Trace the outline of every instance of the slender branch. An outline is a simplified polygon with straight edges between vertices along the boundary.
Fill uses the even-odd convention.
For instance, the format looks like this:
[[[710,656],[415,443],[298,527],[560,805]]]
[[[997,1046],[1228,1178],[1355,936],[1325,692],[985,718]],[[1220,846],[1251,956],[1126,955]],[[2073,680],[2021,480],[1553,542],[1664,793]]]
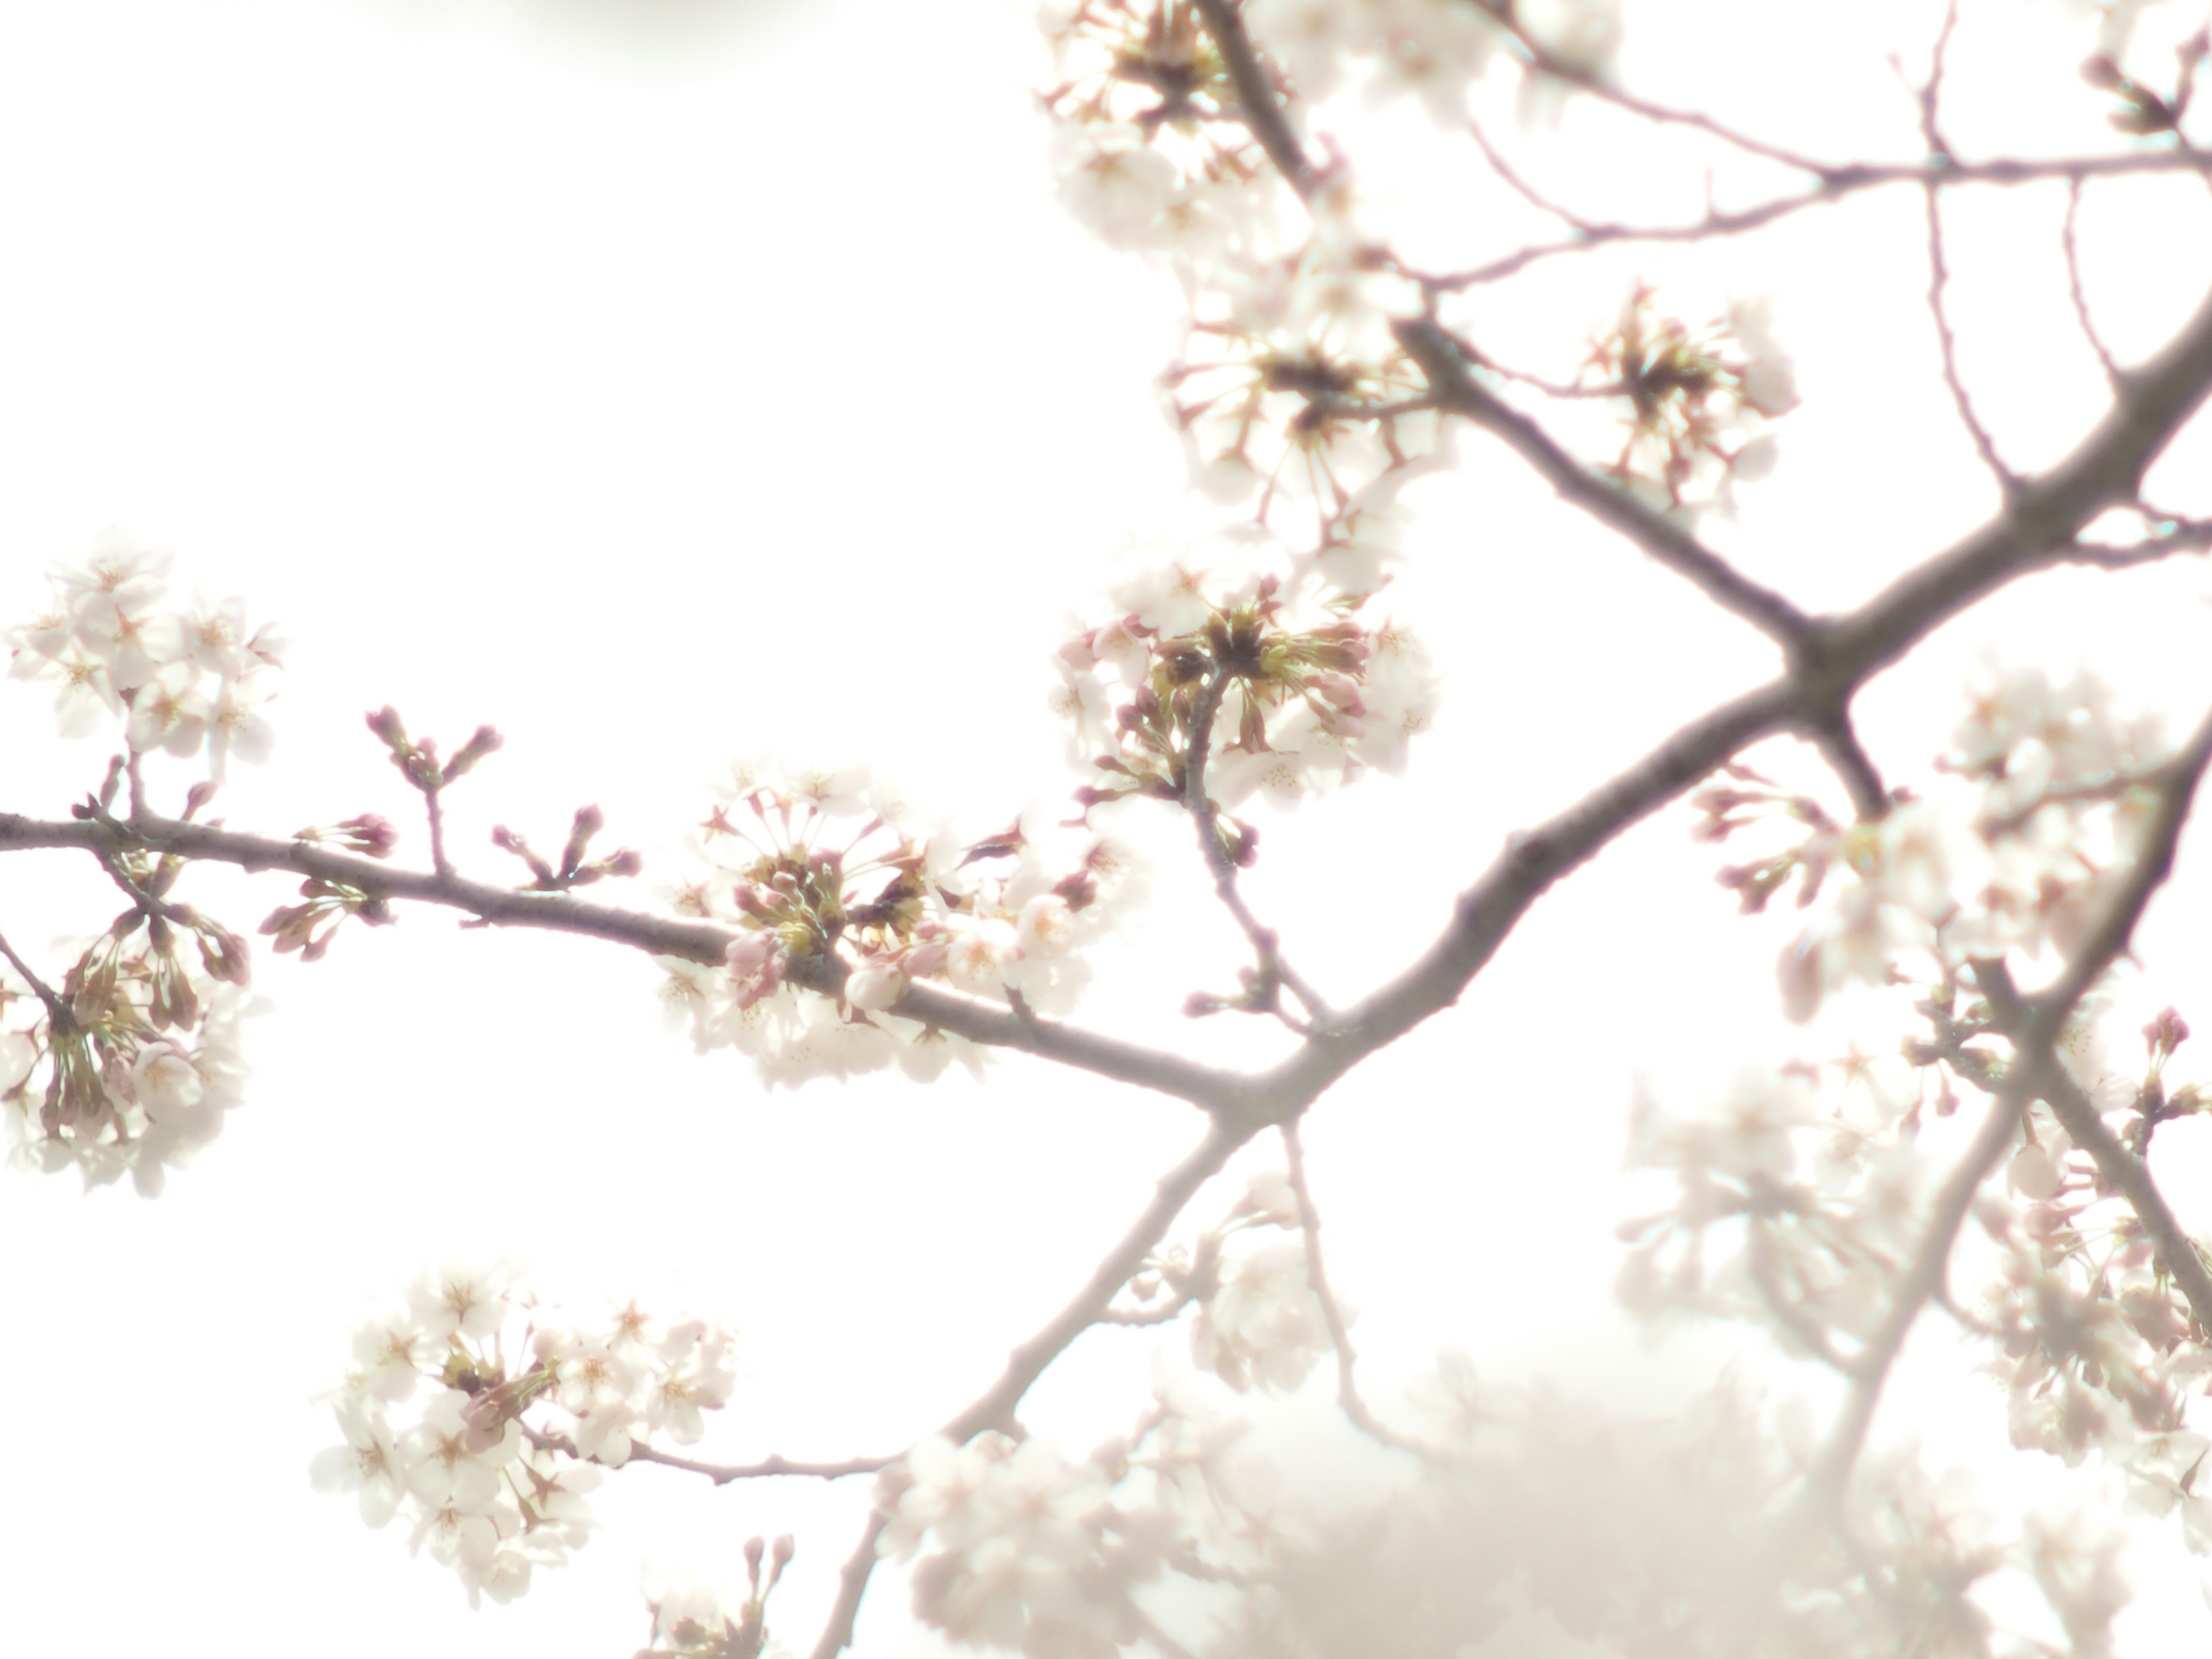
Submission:
[[[1192,0],[1225,66],[1239,103],[1237,112],[1285,182],[1303,200],[1310,198],[1321,182],[1320,175],[1304,151],[1284,114],[1267,71],[1261,64],[1234,0]]]
[[[1046,1369],[1092,1325],[1104,1322],[1112,1298],[1139,1269],[1195,1194],[1261,1127],[1257,1122],[1235,1129],[1216,1116],[1200,1145],[1158,1182],[1154,1195],[1127,1233],[1099,1264],[1080,1291],[1051,1321],[1012,1351],[1005,1370],[991,1387],[937,1431],[957,1446],[987,1430],[1012,1430],[1019,1402]],[[853,1623],[877,1558],[877,1542],[889,1517],[880,1507],[872,1515],[862,1540],[842,1573],[840,1594],[811,1659],[832,1659],[852,1642]]]
[[[872,1511],[859,1543],[839,1572],[839,1590],[823,1632],[811,1655],[811,1659],[831,1659],[853,1644],[854,1622],[878,1556],[879,1540],[890,1517],[879,1510]]]
[[[1477,266],[1449,273],[1410,273],[1432,293],[1457,292],[1506,280],[1538,264],[1613,243],[1687,243],[1747,234],[1808,209],[1830,204],[1870,190],[1900,185],[1942,190],[1969,185],[2009,187],[2057,179],[2075,183],[2094,178],[2185,172],[2212,179],[2212,152],[2182,147],[2103,156],[2044,161],[1996,160],[1978,162],[1851,165],[1832,169],[1814,187],[1772,198],[1743,209],[1711,211],[1702,219],[1674,225],[1649,226],[1613,222],[1591,223],[1571,237],[1528,246]]]
[[[2186,1297],[2201,1330],[2212,1334],[2212,1276],[2201,1253],[2174,1214],[2145,1162],[2127,1149],[2105,1123],[2088,1096],[2058,1064],[2044,1066],[2033,1082],[2037,1093],[2045,1100],[2075,1145],[2088,1152],[2104,1184],[2121,1194],[2151,1239],[2160,1261]]]
[[[2158,562],[2179,552],[2203,552],[2212,544],[2212,520],[2169,520],[2162,533],[2154,535],[2139,543],[2123,545],[2073,540],[2052,550],[2051,562],[2078,564],[2106,570],[2124,570]]]
[[[1218,665],[1200,696],[1193,720],[1186,755],[1183,805],[1194,822],[1202,854],[1213,878],[1216,894],[1245,935],[1258,957],[1261,991],[1272,1003],[1276,1001],[1271,981],[1290,988],[1312,1019],[1325,1024],[1331,1015],[1327,1003],[1281,954],[1278,933],[1260,924],[1239,890],[1237,866],[1222,841],[1218,827],[1218,808],[1206,790],[1206,775],[1212,731],[1231,680],[1227,672]]]
[[[2088,306],[2080,266],[2075,224],[2082,191],[2081,179],[2069,179],[2067,203],[2062,229],[2062,244],[2070,297],[2081,330],[2095,355],[2109,385],[2116,392],[2123,387],[2125,376],[2098,331]]]
[[[1492,143],[1478,122],[1470,118],[1466,125],[1493,173],[1515,192],[1536,209],[1559,220],[1585,236],[1601,230],[1600,226],[1577,215],[1540,194],[1517,173]]]
[[[1931,184],[1924,191],[1930,281],[1927,298],[1941,349],[1943,380],[1978,455],[2008,498],[2021,489],[2023,482],[1998,455],[1992,439],[1976,412],[1957,365],[1955,337],[1944,301],[1949,275],[1945,255],[1938,192]]]
[[[1824,164],[1781,146],[1744,134],[1705,114],[1656,104],[1627,93],[1588,66],[1556,55],[1522,25],[1513,0],[1472,0],[1474,5],[1513,37],[1530,67],[1574,87],[1589,95],[1656,124],[1681,125],[1699,131],[1747,154],[1798,170],[1828,176],[1833,170]]]
[[[1678,523],[1599,475],[1558,444],[1535,422],[1503,401],[1470,373],[1468,353],[1431,319],[1401,322],[1395,329],[1401,345],[1422,370],[1440,406],[1463,416],[1499,439],[1570,502],[1632,542],[1654,560],[1685,578],[1724,610],[1742,617],[1788,648],[1802,647],[1813,632],[1812,622],[1786,599],[1744,577]]]
[[[714,1465],[664,1452],[644,1444],[632,1444],[624,1465],[641,1463],[658,1465],[704,1476],[718,1486],[744,1480],[787,1477],[813,1478],[831,1480],[878,1473],[896,1462],[897,1458],[858,1458],[833,1462],[798,1462],[776,1455],[750,1465]],[[580,1462],[598,1461],[584,1458],[571,1437],[518,1423],[526,1438],[538,1449],[556,1451]]]
[[[247,871],[281,870],[349,886],[377,898],[410,900],[458,910],[488,924],[542,929],[604,939],[658,956],[719,964],[734,933],[711,923],[654,915],[583,902],[571,895],[515,890],[453,875],[406,870],[304,842],[252,836],[209,825],[150,817],[137,823],[83,818],[59,823],[0,812],[0,850],[77,848],[95,854],[145,850],[236,866]],[[892,1012],[986,1045],[1013,1049],[1181,1098],[1211,1111],[1240,1103],[1245,1085],[1236,1074],[1194,1064],[1178,1056],[977,1001],[933,986],[912,984]],[[791,977],[809,988],[834,993],[842,985],[842,969],[830,963],[794,963]]]
[[[1437,1451],[1419,1440],[1393,1430],[1376,1418],[1358,1389],[1355,1375],[1357,1357],[1341,1309],[1328,1284],[1320,1241],[1320,1218],[1309,1186],[1297,1121],[1290,1118],[1278,1127],[1286,1153],[1289,1183],[1297,1206],[1309,1284],[1320,1306],[1334,1347],[1338,1375],[1338,1399],[1346,1418],[1377,1443],[1428,1459],[1437,1457]]]
[[[848,1459],[840,1462],[796,1462],[776,1455],[750,1465],[714,1465],[692,1460],[644,1446],[633,1446],[628,1461],[659,1465],[703,1476],[719,1486],[739,1480],[780,1478],[816,1479],[830,1481],[878,1473],[898,1460],[891,1457]]]
[[[52,1029],[58,1035],[65,1035],[75,1029],[75,1021],[68,1005],[49,987],[11,947],[3,935],[0,935],[0,957],[7,962],[46,1007]]]

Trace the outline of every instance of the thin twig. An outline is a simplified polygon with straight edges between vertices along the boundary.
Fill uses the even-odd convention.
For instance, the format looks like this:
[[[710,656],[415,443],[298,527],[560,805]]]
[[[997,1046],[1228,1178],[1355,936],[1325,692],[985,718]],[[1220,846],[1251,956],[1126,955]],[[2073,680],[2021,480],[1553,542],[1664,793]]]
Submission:
[[[1469,352],[1434,321],[1425,317],[1395,325],[1396,337],[1425,376],[1440,404],[1493,434],[1531,466],[1561,497],[1632,541],[1652,559],[1682,576],[1723,609],[1747,620],[1788,649],[1802,649],[1814,635],[1814,623],[1787,599],[1746,578],[1677,522],[1602,477],[1557,443],[1532,419],[1503,401],[1471,374]]]
[[[2062,244],[2068,276],[2069,293],[2080,328],[2094,353],[2111,387],[2117,392],[2124,386],[2124,375],[2097,329],[2088,307],[2080,266],[2076,234],[2076,220],[2082,191],[2082,181],[2076,179],[2068,180],[2067,205],[2062,228]]]
[[[624,1463],[653,1464],[703,1476],[719,1486],[739,1480],[791,1477],[833,1480],[878,1473],[899,1460],[894,1457],[859,1458],[834,1462],[799,1462],[775,1455],[750,1465],[715,1465],[658,1450],[647,1444],[633,1443]],[[530,1442],[540,1450],[554,1450],[580,1462],[599,1460],[584,1458],[571,1437],[534,1428],[526,1423],[519,1425]]]
[[[2193,173],[2212,183],[2212,151],[2170,148],[2104,156],[2045,161],[2000,160],[1939,166],[1929,164],[1858,164],[1836,168],[1817,186],[1768,198],[1747,208],[1710,211],[1701,219],[1673,225],[1593,223],[1572,238],[1531,245],[1464,270],[1440,273],[1406,272],[1433,293],[1458,292],[1507,280],[1535,264],[1613,243],[1689,243],[1745,234],[1811,208],[1831,204],[1864,191],[1900,185],[1941,190],[1975,185],[2006,188],[2038,182],[2180,172]]]
[[[1540,194],[1517,173],[1490,142],[1480,124],[1471,117],[1467,121],[1468,129],[1493,172],[1508,186],[1537,210],[1558,219],[1584,235],[1600,228],[1592,222],[1583,218]]]
[[[49,987],[11,947],[3,935],[0,935],[0,958],[4,958],[46,1007],[51,1026],[57,1035],[65,1035],[75,1029],[75,1020],[67,1004]]]
[[[1321,1221],[1308,1181],[1297,1120],[1290,1118],[1278,1127],[1286,1154],[1289,1183],[1297,1206],[1309,1284],[1322,1310],[1337,1361],[1339,1405],[1352,1425],[1383,1445],[1433,1461],[1443,1455],[1435,1448],[1393,1429],[1376,1418],[1358,1391],[1355,1376],[1357,1357],[1342,1311],[1328,1280],[1320,1240]]]
[[[1011,1430],[1020,1401],[1043,1371],[1085,1331],[1101,1322],[1114,1297],[1142,1266],[1195,1194],[1261,1126],[1231,1128],[1217,1117],[1200,1146],[1158,1182],[1154,1194],[1131,1228],[1104,1258],[1077,1295],[1047,1324],[1012,1352],[1006,1369],[990,1388],[937,1431],[957,1446],[988,1430]],[[876,1559],[877,1542],[889,1517],[880,1507],[872,1512],[860,1543],[842,1571],[839,1595],[811,1659],[831,1659],[852,1641],[853,1623]]]
[[[2008,500],[2023,488],[2022,480],[2001,459],[1990,435],[1978,416],[1958,368],[1955,336],[1948,314],[1945,295],[1950,276],[1945,255],[1938,192],[1931,184],[1924,191],[1930,283],[1926,296],[1941,349],[1943,380],[1978,455]]]
[[[1513,36],[1530,66],[1588,94],[1656,124],[1686,126],[1703,132],[1746,153],[1800,171],[1827,177],[1833,170],[1828,165],[1774,143],[1741,132],[1703,113],[1659,105],[1625,92],[1585,65],[1559,57],[1523,27],[1510,0],[1474,0],[1474,4]]]
[[[840,1571],[838,1592],[823,1632],[811,1653],[811,1659],[831,1659],[853,1643],[854,1622],[878,1556],[879,1540],[890,1517],[880,1510],[872,1511],[859,1543]]]
[[[1228,671],[1218,665],[1201,692],[1194,715],[1186,752],[1183,805],[1194,819],[1203,857],[1214,880],[1216,894],[1245,935],[1258,959],[1262,992],[1272,997],[1272,982],[1289,987],[1314,1021],[1325,1026],[1331,1015],[1327,1003],[1282,956],[1278,933],[1261,924],[1242,896],[1237,881],[1237,868],[1222,842],[1218,826],[1218,808],[1208,793],[1205,783],[1212,730],[1231,680]]]

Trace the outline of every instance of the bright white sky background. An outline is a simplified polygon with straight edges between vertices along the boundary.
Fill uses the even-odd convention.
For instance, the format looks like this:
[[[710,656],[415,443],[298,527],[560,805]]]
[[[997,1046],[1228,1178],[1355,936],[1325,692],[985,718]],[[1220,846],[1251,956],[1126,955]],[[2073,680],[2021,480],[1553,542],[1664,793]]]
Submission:
[[[1127,542],[1176,524],[1182,467],[1149,384],[1174,347],[1172,284],[1094,244],[1053,205],[1030,84],[1045,61],[1018,6],[845,0],[773,11],[671,0],[18,0],[0,21],[0,623],[39,609],[44,569],[117,522],[294,635],[275,765],[235,770],[228,820],[271,834],[376,809],[418,836],[411,800],[360,721],[384,702],[449,744],[489,720],[508,740],[453,800],[456,855],[493,877],[492,822],[555,842],[585,800],[665,872],[720,761],[757,750],[875,763],[980,832],[1073,786],[1045,707],[1047,656]],[[729,1488],[641,1467],[602,1489],[603,1531],[516,1606],[471,1614],[453,1577],[307,1486],[354,1323],[428,1260],[507,1255],[550,1300],[640,1293],[738,1324],[746,1375],[702,1455],[833,1457],[898,1449],[964,1404],[1079,1281],[1202,1127],[1193,1111],[1027,1062],[921,1091],[893,1076],[769,1097],[732,1054],[702,1061],[659,1029],[649,964],[584,940],[480,933],[420,910],[306,969],[263,957],[250,1103],[159,1203],[11,1172],[0,1190],[0,1650],[625,1656],[641,1644],[640,1559],[733,1576],[744,1536],[795,1531],[799,1553],[771,1624],[803,1652],[859,1528],[866,1483]],[[1717,1344],[1644,1352],[1609,1304],[1631,1077],[1686,1102],[1741,1060],[1841,1044],[1779,1028],[1771,964],[1788,924],[1738,921],[1679,809],[1642,828],[1540,904],[1466,1000],[1322,1103],[1307,1131],[1318,1196],[1377,1401],[1451,1340],[1499,1376],[1544,1371],[1625,1410],[1657,1410],[1711,1376]],[[1432,487],[1395,606],[1430,635],[1449,674],[1447,714],[1412,769],[1273,823],[1249,892],[1322,987],[1346,1001],[1403,965],[1498,846],[1709,704],[1771,672],[1765,646],[1473,441],[1461,483]],[[1915,197],[1900,193],[1808,216],[1759,245],[1565,264],[1498,299],[1485,343],[1562,375],[1640,272],[1701,317],[1734,294],[1774,292],[1807,402],[1782,425],[1783,468],[1716,537],[1808,608],[1850,604],[1982,517],[1991,500],[1935,380]],[[1912,112],[1877,43],[1922,61],[1941,7],[1632,2],[1625,75],[1637,88],[1832,155],[1912,155]],[[1868,740],[1898,782],[1942,746],[1965,664],[1985,637],[2063,672],[2083,655],[2189,723],[2208,697],[2206,579],[2192,566],[2118,579],[2052,575],[1988,609],[1863,700]],[[1954,198],[1962,349],[2001,442],[2031,469],[2070,445],[2103,405],[2065,305],[2056,188]],[[2057,153],[2104,143],[2096,102],[2071,77],[2087,37],[2056,3],[1978,0],[1957,41],[1954,131],[1968,153]],[[1186,991],[1231,983],[1237,942],[1203,896],[1184,824],[1132,825],[1153,850],[1153,910],[1100,965],[1087,1023],[1261,1060],[1268,1034],[1176,1018]],[[2094,191],[2083,222],[2091,291],[2124,361],[2165,338],[2212,270],[2212,200],[2172,183]],[[1592,212],[1696,213],[1702,164],[1596,112],[1521,140],[1499,100],[1492,129]],[[1152,1335],[1096,1336],[1039,1389],[1024,1419],[1080,1450],[1136,1413]],[[1407,173],[1404,246],[1440,264],[1545,229],[1453,151],[1455,171]],[[98,781],[107,750],[57,742],[40,691],[0,684],[0,807],[57,815]],[[42,854],[0,866],[0,929],[27,951],[104,926],[116,904],[88,862]],[[2211,1032],[2202,872],[2171,890],[2146,932],[2152,989]],[[1301,1481],[1358,1481],[1322,1370],[1275,1440]],[[1948,1450],[2002,1443],[2000,1395],[1905,1389],[1885,1425],[1923,1420]],[[187,896],[245,929],[290,895],[285,882],[204,874]],[[860,1626],[864,1656],[927,1651],[887,1572]],[[2202,1645],[2205,1613],[2171,1565],[2140,1630]],[[2204,509],[2201,438],[2153,481],[2179,507]],[[2167,1128],[2169,1172],[2190,1214],[2186,1132]],[[1370,155],[1408,153],[1418,126],[1389,125]],[[1231,1194],[1207,1193],[1182,1232],[1214,1221]]]

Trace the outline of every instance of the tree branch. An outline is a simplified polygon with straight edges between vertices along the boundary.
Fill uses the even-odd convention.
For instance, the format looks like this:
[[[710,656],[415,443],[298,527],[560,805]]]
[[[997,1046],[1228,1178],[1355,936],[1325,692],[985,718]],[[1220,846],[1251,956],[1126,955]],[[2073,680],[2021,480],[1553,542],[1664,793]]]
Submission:
[[[2007,188],[2031,183],[2181,172],[2212,176],[2212,153],[2183,147],[2101,156],[2046,161],[1996,160],[1976,163],[1841,166],[1827,173],[1818,185],[1736,210],[1711,211],[1703,219],[1670,226],[1640,226],[1613,222],[1590,223],[1572,237],[1527,246],[1462,271],[1437,274],[1410,273],[1432,293],[1457,292],[1506,280],[1540,263],[1617,242],[1685,243],[1746,234],[1809,208],[1830,204],[1869,190],[1899,185],[1941,190],[1977,184]]]
[[[1833,1512],[1849,1480],[1891,1368],[1920,1311],[1944,1283],[1950,1251],[1975,1194],[2013,1143],[2027,1101],[2041,1096],[2060,1110],[2058,1095],[2079,1095],[2056,1058],[2056,1047],[2081,998],[2126,950],[2151,897],[2169,875],[2179,836],[2212,754],[2212,714],[2208,715],[2185,748],[2171,764],[2141,853],[2094,928],[2051,986],[2033,997],[2014,1001],[2001,976],[1986,987],[1993,1013],[2014,1045],[2015,1060],[1974,1143],[1940,1192],[1917,1253],[1900,1282],[1887,1315],[1861,1354],[1851,1393],[1836,1430],[1807,1478],[1805,1519]],[[2199,1291],[2212,1304],[2212,1282],[2142,1168],[2123,1152],[2117,1169],[2149,1207],[2137,1210],[2155,1233],[2154,1215],[2163,1217],[2176,1257],[2194,1271],[2184,1285],[2195,1309]],[[2092,1109],[2084,1127],[2105,1133]]]
[[[1051,1321],[1013,1351],[999,1380],[937,1431],[957,1446],[988,1430],[1012,1431],[1020,1401],[1045,1370],[1092,1325],[1104,1322],[1112,1299],[1138,1271],[1196,1193],[1261,1126],[1232,1129],[1217,1116],[1200,1146],[1158,1182],[1154,1196],[1124,1237],[1100,1263],[1081,1290]],[[832,1659],[851,1643],[854,1619],[876,1560],[877,1542],[889,1518],[880,1508],[872,1513],[860,1545],[843,1569],[839,1595],[811,1659]]]
[[[1238,890],[1237,868],[1218,833],[1219,810],[1206,791],[1206,779],[1212,730],[1229,684],[1229,673],[1217,665],[1194,712],[1185,758],[1184,807],[1195,823],[1201,854],[1214,880],[1216,895],[1244,933],[1256,955],[1263,988],[1279,1013],[1273,981],[1291,989],[1311,1019],[1325,1024],[1331,1015],[1327,1003],[1281,955],[1279,933],[1260,923]]]
[[[1604,478],[1556,443],[1537,423],[1490,392],[1471,374],[1468,353],[1431,318],[1400,322],[1394,330],[1402,348],[1422,370],[1439,407],[1462,416],[1498,438],[1553,487],[1561,497],[1632,542],[1656,562],[1687,580],[1723,609],[1746,619],[1788,649],[1802,647],[1813,632],[1813,623],[1788,599],[1744,577],[1676,522]]]
[[[655,955],[719,964],[734,933],[713,924],[586,902],[572,896],[507,889],[453,875],[410,871],[296,840],[283,841],[153,816],[134,822],[85,818],[61,823],[0,812],[0,851],[71,848],[111,857],[123,850],[144,850],[236,866],[248,871],[280,870],[352,887],[374,897],[409,900],[458,910],[490,925],[536,928],[603,939]],[[988,1046],[1013,1049],[1185,1100],[1211,1112],[1237,1103],[1246,1085],[1237,1075],[1195,1064],[1176,1055],[985,1004],[933,986],[912,984],[892,1012]],[[791,978],[811,989],[835,994],[842,985],[842,968],[794,963]]]
[[[1391,1429],[1376,1418],[1359,1392],[1355,1379],[1356,1354],[1341,1309],[1329,1285],[1319,1239],[1320,1218],[1308,1182],[1297,1121],[1291,1118],[1279,1126],[1286,1154],[1289,1183],[1297,1206],[1309,1283],[1322,1310],[1334,1352],[1338,1375],[1340,1407],[1352,1424],[1381,1444],[1427,1459],[1437,1458],[1437,1451],[1419,1440]]]

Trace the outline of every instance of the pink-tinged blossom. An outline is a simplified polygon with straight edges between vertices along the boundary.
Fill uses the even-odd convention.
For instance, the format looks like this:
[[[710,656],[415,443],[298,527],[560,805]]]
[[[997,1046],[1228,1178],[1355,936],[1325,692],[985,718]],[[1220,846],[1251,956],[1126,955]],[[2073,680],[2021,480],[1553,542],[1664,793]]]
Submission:
[[[440,1361],[434,1346],[417,1325],[404,1316],[387,1315],[371,1320],[357,1330],[353,1343],[354,1360],[361,1373],[363,1392],[373,1399],[393,1403],[409,1399],[422,1375],[434,1370]]]
[[[893,963],[872,959],[855,969],[848,977],[844,989],[845,997],[854,1007],[872,1012],[881,1012],[892,1007],[904,993],[908,983],[906,977]]]
[[[343,1395],[335,1407],[343,1443],[319,1453],[310,1464],[310,1483],[315,1491],[327,1494],[356,1492],[361,1518],[369,1528],[380,1528],[392,1521],[408,1487],[406,1461],[380,1407],[369,1401]]]
[[[102,595],[130,609],[143,610],[159,603],[165,592],[165,580],[173,562],[173,555],[141,549],[131,534],[112,526],[101,531],[83,561],[59,565],[52,573],[73,609],[79,600]]]
[[[118,691],[129,691],[151,680],[165,665],[178,661],[184,655],[185,641],[181,622],[171,613],[136,611],[111,593],[94,592],[79,600],[72,611],[76,638],[90,653],[107,665],[112,680]]]
[[[150,1121],[158,1122],[187,1112],[202,1103],[205,1084],[189,1049],[173,1038],[158,1037],[143,1043],[131,1066],[131,1094]]]
[[[216,698],[208,728],[208,748],[211,777],[219,783],[224,777],[228,759],[233,756],[250,764],[265,763],[273,750],[275,728],[261,712],[261,706],[274,692],[270,675],[254,672],[225,683]]]
[[[10,663],[10,678],[56,685],[55,721],[59,736],[70,740],[93,735],[108,719],[122,720],[125,712],[105,663],[72,639],[52,657],[19,651]]]
[[[1307,1278],[1304,1237],[1295,1235],[1254,1244],[1224,1255],[1212,1294],[1202,1301],[1190,1335],[1193,1359],[1240,1392],[1256,1385],[1267,1392],[1289,1391],[1302,1383],[1329,1343],[1325,1322]]]
[[[1141,129],[1114,123],[1061,122],[1052,130],[1053,166],[1060,201],[1071,215],[1109,246],[1128,251],[1150,243],[1153,227],[1173,198],[1179,180],[1175,164],[1151,145]]]
[[[186,658],[194,666],[225,680],[237,678],[271,659],[264,653],[275,648],[275,640],[250,635],[246,627],[245,601],[234,596],[216,601],[198,592],[191,608],[182,617],[182,641]]]
[[[170,662],[134,690],[126,726],[127,742],[135,751],[144,753],[160,750],[179,757],[188,757],[199,749],[214,709],[198,689],[198,672],[189,662]]]
[[[514,1278],[512,1269],[496,1266],[447,1265],[426,1272],[408,1291],[409,1309],[413,1321],[433,1341],[446,1341],[457,1335],[482,1340],[498,1332],[507,1315],[507,1296]]]

